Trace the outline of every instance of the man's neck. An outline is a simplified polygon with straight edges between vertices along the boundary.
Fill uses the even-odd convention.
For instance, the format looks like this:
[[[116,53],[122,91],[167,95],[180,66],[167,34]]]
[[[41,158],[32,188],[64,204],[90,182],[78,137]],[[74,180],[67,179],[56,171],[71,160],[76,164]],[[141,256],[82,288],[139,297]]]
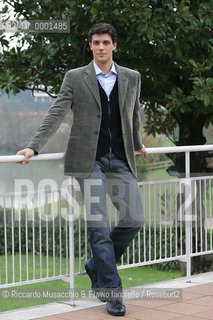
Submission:
[[[107,73],[109,73],[112,67],[112,60],[106,63],[102,64],[101,64],[96,61],[95,62],[99,68],[100,68],[102,72]]]

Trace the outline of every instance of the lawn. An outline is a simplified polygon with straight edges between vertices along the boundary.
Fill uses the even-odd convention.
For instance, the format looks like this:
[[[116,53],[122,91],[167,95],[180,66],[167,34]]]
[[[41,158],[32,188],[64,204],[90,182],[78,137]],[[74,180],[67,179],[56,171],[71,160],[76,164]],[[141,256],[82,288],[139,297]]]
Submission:
[[[160,281],[170,279],[181,277],[181,272],[178,270],[174,270],[168,271],[158,270],[150,266],[144,266],[146,267],[141,267],[119,270],[119,273],[121,277],[124,288]],[[56,300],[24,299],[0,299],[0,312],[8,311],[10,310],[28,307],[43,304],[45,304]],[[51,289],[69,289],[69,283],[61,280],[57,280],[53,281],[48,281],[41,283],[36,283],[28,285],[19,286],[14,289],[42,289],[46,290]],[[90,288],[90,279],[86,274],[81,276],[75,276],[75,289],[83,289]],[[1,288],[0,293],[4,290]]]
[[[176,178],[177,177],[173,177],[169,175],[165,169],[162,169],[158,170],[153,170],[148,172],[147,177],[147,181],[164,180],[168,180]]]

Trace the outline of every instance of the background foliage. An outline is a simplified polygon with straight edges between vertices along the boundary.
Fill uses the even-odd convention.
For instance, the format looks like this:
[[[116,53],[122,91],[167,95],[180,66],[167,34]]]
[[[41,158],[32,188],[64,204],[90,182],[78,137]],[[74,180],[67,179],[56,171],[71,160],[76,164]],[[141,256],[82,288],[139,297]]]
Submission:
[[[58,93],[64,74],[68,69],[78,67],[89,63],[92,57],[88,45],[88,31],[92,24],[99,22],[110,22],[116,27],[118,34],[118,48],[114,58],[119,64],[139,70],[142,76],[142,85],[141,100],[147,116],[146,129],[149,134],[164,133],[177,145],[204,144],[203,128],[208,126],[213,120],[213,79],[212,75],[213,61],[213,0],[184,0],[180,1],[174,0],[141,0],[127,1],[121,0],[103,1],[99,0],[59,1],[39,0],[35,2],[28,0],[19,1],[3,0],[5,5],[1,15],[7,19],[8,4],[13,7],[17,18],[42,20],[57,19],[69,19],[71,30],[69,34],[51,33],[26,33],[12,35],[18,42],[17,47],[9,48],[9,41],[5,39],[5,35],[1,33],[0,40],[2,47],[0,58],[0,89],[4,92],[11,92],[17,93],[21,90],[32,90],[43,84],[44,90],[53,96]],[[206,168],[205,156],[193,154],[192,171],[203,172]],[[183,162],[182,155],[170,155],[180,171],[183,171]]]

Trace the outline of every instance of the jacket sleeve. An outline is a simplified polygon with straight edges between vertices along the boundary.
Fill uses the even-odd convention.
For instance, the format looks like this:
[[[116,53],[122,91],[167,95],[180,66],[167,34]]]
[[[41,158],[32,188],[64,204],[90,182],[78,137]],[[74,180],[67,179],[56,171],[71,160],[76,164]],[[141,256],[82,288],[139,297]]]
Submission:
[[[141,121],[140,114],[140,100],[141,82],[141,77],[139,73],[138,80],[138,85],[136,101],[134,109],[133,118],[133,132],[134,150],[137,151],[141,149],[142,149],[143,143],[142,145],[142,140],[140,130]]]
[[[65,75],[65,76],[58,95],[56,100],[48,111],[48,114],[44,118],[41,124],[36,133],[30,142],[26,147],[33,149],[35,151],[35,155],[39,153],[45,145],[50,137],[54,134],[59,127],[63,120],[67,112],[70,110],[72,103],[73,90],[71,84],[71,76],[69,70]]]

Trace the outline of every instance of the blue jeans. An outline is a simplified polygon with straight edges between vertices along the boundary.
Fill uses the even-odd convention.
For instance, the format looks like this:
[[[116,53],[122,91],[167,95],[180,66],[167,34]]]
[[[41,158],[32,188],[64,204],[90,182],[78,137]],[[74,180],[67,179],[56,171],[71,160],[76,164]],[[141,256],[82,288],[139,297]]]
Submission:
[[[86,209],[87,223],[93,256],[88,262],[88,266],[93,273],[97,274],[98,288],[122,288],[122,283],[118,273],[116,264],[119,260],[126,249],[144,223],[144,218],[143,207],[139,189],[136,178],[133,175],[126,161],[121,160],[114,153],[108,153],[95,162],[92,173],[87,178],[77,178],[83,196]],[[113,204],[119,213],[118,222],[116,226],[111,230],[107,209],[106,194],[108,193]]]

